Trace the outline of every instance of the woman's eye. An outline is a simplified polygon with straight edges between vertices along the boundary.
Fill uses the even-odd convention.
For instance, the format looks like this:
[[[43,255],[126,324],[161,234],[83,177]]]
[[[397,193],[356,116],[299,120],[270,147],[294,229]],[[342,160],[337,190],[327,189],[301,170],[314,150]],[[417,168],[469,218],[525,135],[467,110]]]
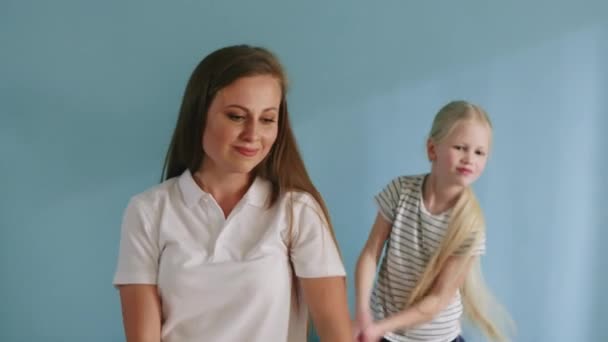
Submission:
[[[241,115],[232,113],[228,113],[227,115],[230,120],[235,121],[242,121],[245,117]]]

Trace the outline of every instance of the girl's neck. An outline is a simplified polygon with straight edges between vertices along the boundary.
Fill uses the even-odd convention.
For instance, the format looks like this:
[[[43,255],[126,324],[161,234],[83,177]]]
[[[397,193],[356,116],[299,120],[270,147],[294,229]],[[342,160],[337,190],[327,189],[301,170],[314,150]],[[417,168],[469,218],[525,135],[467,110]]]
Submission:
[[[458,185],[448,184],[444,182],[432,172],[427,177],[426,175],[423,185],[423,201],[426,208],[430,213],[436,215],[444,212],[453,207],[463,190],[463,187]]]

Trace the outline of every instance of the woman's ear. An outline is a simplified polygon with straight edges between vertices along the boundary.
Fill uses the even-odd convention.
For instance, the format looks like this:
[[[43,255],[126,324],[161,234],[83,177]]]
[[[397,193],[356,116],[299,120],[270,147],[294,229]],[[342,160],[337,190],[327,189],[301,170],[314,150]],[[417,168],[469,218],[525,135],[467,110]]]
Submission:
[[[434,142],[430,139],[428,139],[426,144],[427,154],[428,159],[432,162],[435,161],[436,157],[436,148]]]

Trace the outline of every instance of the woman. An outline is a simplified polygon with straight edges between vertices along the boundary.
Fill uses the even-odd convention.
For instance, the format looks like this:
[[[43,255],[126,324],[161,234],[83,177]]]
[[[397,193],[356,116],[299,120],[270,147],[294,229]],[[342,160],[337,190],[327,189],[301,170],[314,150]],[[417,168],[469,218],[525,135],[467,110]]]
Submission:
[[[344,269],[324,202],[308,176],[289,123],[286,95],[286,76],[277,58],[265,49],[241,45],[222,48],[205,57],[192,74],[186,89],[174,134],[166,157],[162,183],[132,198],[125,212],[122,228],[120,252],[114,283],[120,291],[125,332],[128,342],[141,341],[181,342],[186,341],[306,341],[309,313],[322,341],[353,341],[347,303]]]

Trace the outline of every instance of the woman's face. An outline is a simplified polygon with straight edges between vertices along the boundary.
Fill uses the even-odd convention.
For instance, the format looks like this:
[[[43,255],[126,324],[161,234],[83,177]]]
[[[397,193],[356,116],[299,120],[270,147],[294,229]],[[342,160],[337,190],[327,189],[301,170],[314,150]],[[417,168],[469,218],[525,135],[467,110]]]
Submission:
[[[205,155],[202,166],[208,171],[227,173],[249,173],[267,156],[275,141],[278,133],[279,108],[281,103],[282,89],[278,79],[270,75],[258,75],[240,78],[219,91],[211,102],[207,115],[207,120],[202,139],[202,145]]]

